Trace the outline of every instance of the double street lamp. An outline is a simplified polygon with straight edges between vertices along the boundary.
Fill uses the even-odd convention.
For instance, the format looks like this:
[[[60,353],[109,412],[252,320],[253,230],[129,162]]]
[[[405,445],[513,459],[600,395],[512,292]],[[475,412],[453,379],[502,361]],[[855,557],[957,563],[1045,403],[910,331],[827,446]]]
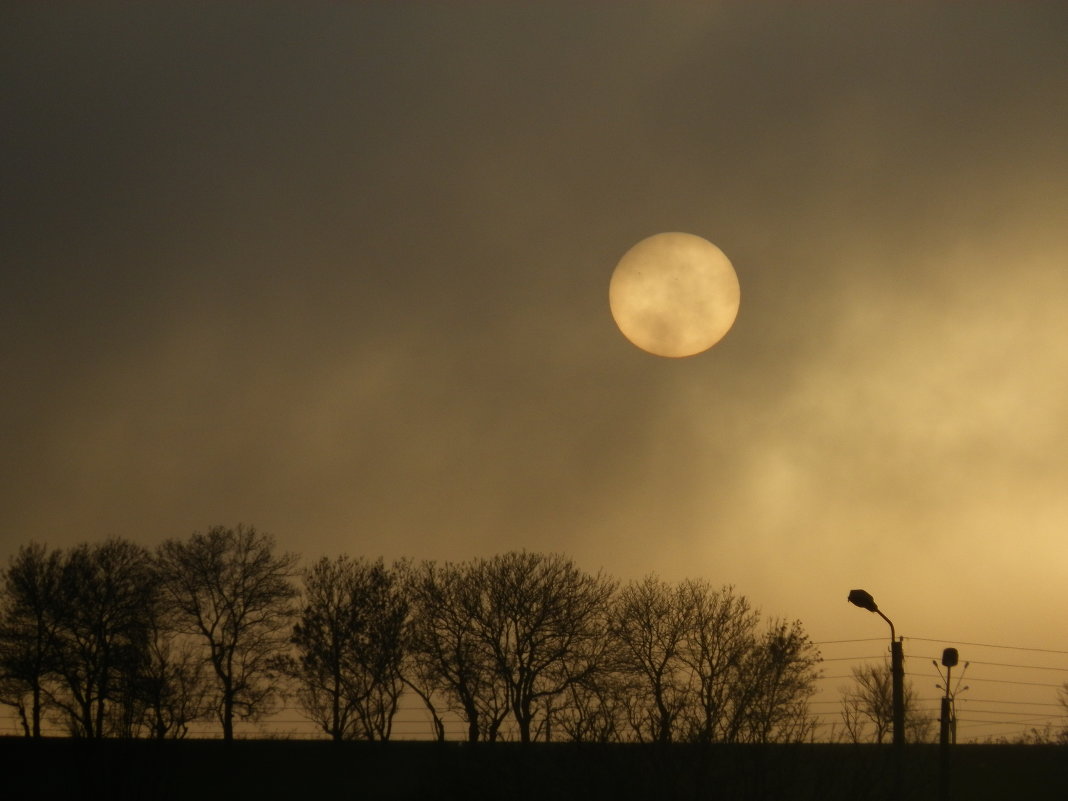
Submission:
[[[905,742],[904,727],[904,684],[903,649],[901,641],[897,639],[893,622],[884,614],[880,611],[871,594],[861,589],[854,589],[849,592],[848,601],[856,606],[878,614],[890,625],[891,645],[892,703],[893,719],[893,744],[897,747],[903,746]]]

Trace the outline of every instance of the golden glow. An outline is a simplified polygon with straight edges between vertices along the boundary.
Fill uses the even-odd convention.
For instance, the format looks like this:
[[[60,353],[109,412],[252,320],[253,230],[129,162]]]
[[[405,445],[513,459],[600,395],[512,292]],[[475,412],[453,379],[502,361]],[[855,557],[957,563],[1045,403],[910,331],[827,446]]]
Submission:
[[[636,346],[656,355],[675,358],[689,356],[705,351],[724,337],[735,321],[740,301],[739,283],[731,262],[717,247],[701,237],[684,233],[661,233],[643,240],[631,248],[618,263],[610,280],[609,299],[612,315],[624,336]]]

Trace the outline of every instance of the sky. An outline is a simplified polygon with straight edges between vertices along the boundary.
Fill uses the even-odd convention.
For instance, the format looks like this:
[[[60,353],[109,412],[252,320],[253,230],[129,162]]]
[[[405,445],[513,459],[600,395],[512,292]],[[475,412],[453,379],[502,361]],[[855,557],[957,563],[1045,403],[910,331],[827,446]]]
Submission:
[[[887,636],[884,621],[845,603],[850,588],[867,588],[904,636],[945,640],[1068,650],[1068,631],[1058,623],[1068,603],[1068,148],[1068,8],[1062,3],[266,3],[4,4],[0,8],[0,190],[3,269],[0,278],[0,561],[31,540],[58,547],[122,536],[150,546],[216,525],[252,524],[307,561],[336,554],[458,561],[513,550],[557,552],[625,581],[650,573],[733,585],[769,617],[799,618],[816,641]],[[607,308],[612,268],[638,240],[668,230],[704,236],[732,260],[742,300],[733,329],[708,352],[682,359],[657,358],[628,343]]]

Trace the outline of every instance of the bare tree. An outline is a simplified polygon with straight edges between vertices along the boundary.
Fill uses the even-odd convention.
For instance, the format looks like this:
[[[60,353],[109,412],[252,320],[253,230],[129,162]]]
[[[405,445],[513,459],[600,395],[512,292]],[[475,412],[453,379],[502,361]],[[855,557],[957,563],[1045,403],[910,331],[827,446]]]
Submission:
[[[437,674],[433,665],[425,654],[412,648],[412,639],[410,633],[415,627],[409,627],[409,634],[407,640],[409,644],[401,677],[404,684],[416,694],[423,703],[430,720],[434,739],[440,743],[445,742],[446,732],[443,710],[438,707],[442,703],[438,696]]]
[[[739,689],[742,697],[734,702],[744,710],[745,724],[740,739],[751,742],[799,742],[808,739],[814,731],[817,723],[809,708],[809,700],[815,692],[821,656],[799,622],[772,621],[764,635],[755,645],[743,667]]]
[[[458,715],[467,723],[467,741],[493,740],[508,712],[506,692],[495,671],[492,655],[471,625],[472,616],[480,609],[482,590],[470,565],[449,563],[440,566],[432,562],[425,562],[413,570],[408,581],[412,610],[409,634],[410,652],[406,675],[408,682],[424,701],[436,724],[439,736],[444,736],[433,697],[439,694],[444,697],[445,707]]]
[[[157,556],[164,605],[173,616],[178,631],[198,636],[203,644],[216,680],[215,705],[225,741],[233,740],[235,718],[254,720],[271,710],[280,693],[281,658],[286,649],[293,610],[291,603],[297,592],[291,582],[298,556],[288,553],[275,555],[273,537],[240,524],[236,528],[214,527],[204,533],[194,533],[188,541],[168,540],[160,548]]]
[[[349,691],[349,675],[355,671],[353,649],[363,635],[366,624],[364,608],[353,598],[359,594],[355,565],[342,556],[335,563],[325,557],[304,573],[304,594],[292,640],[298,650],[294,672],[300,686],[296,695],[304,710],[336,741],[350,735],[354,716],[354,702]]]
[[[72,733],[86,737],[104,737],[111,730],[121,735],[129,734],[122,709],[144,654],[148,630],[145,611],[153,604],[156,584],[149,553],[142,547],[124,540],[113,539],[97,545],[80,545],[68,552],[63,559],[60,582],[54,604],[56,686],[51,695],[52,702],[64,711]]]
[[[608,626],[608,603],[616,587],[606,576],[586,574],[563,556],[521,552],[511,552],[474,563],[472,570],[478,595],[471,611],[471,627],[492,657],[495,671],[503,682],[521,742],[531,741],[532,724],[539,707],[548,709],[553,698],[597,669],[600,642]]]
[[[633,678],[627,686],[629,723],[639,740],[669,741],[679,739],[701,742],[750,742],[795,741],[809,736],[816,722],[808,709],[808,700],[814,691],[820,657],[799,622],[772,621],[762,635],[759,631],[760,617],[745,597],[736,594],[731,586],[716,590],[703,581],[689,580],[673,586],[651,576],[624,589],[617,599],[614,633],[622,653],[621,668]]]
[[[357,711],[364,737],[371,740],[388,740],[391,736],[393,720],[405,686],[402,673],[407,649],[408,620],[410,604],[403,578],[406,572],[399,564],[388,570],[380,559],[367,570],[367,590],[362,599],[368,610],[369,622],[360,652],[360,684],[364,691],[358,695]]]
[[[304,574],[304,599],[292,639],[298,650],[296,676],[301,686],[297,696],[308,714],[335,740],[357,736],[375,740],[387,740],[402,691],[401,667],[404,656],[408,603],[401,584],[400,571],[386,569],[381,559],[373,563],[341,557],[333,561],[324,557]]]
[[[852,668],[854,685],[840,689],[843,703],[842,718],[846,736],[853,742],[873,741],[882,744],[893,729],[893,697],[891,664],[887,658],[880,664],[868,663]],[[934,719],[917,708],[912,682],[907,680],[904,685],[904,703],[906,739],[911,742],[925,742],[931,739],[934,728]],[[866,732],[869,722],[872,727],[871,735]]]
[[[26,736],[40,737],[42,714],[46,697],[45,680],[54,669],[55,643],[55,626],[54,603],[58,595],[61,573],[61,554],[38,543],[20,547],[3,573],[0,600],[0,702],[15,708]]]
[[[157,739],[186,737],[190,723],[208,717],[211,712],[211,679],[201,651],[191,636],[177,631],[174,621],[167,619],[167,613],[158,607],[153,610],[144,660],[135,686],[141,706],[142,724],[150,736]]]
[[[735,742],[740,739],[745,725],[751,693],[745,689],[746,679],[745,665],[757,643],[758,614],[745,596],[737,595],[729,585],[717,591],[704,581],[686,580],[680,585],[680,594],[690,611],[693,626],[681,652],[681,659],[692,671],[693,702],[687,711],[689,718],[688,739],[701,742]]]
[[[1051,730],[1055,728],[1055,732],[1052,737],[1052,741],[1061,744],[1068,744],[1068,722],[1061,721],[1058,727],[1050,726]],[[1061,685],[1057,692],[1057,699],[1066,714],[1068,714],[1068,680]]]
[[[786,742],[806,739],[814,727],[808,704],[818,672],[819,654],[798,622],[773,621],[764,630],[745,596],[692,579],[672,586],[651,575],[617,592],[614,580],[584,572],[562,555],[513,552],[457,564],[393,564],[341,557],[321,560],[304,573],[303,603],[294,610],[296,555],[274,553],[274,540],[250,527],[218,528],[162,544],[154,560],[142,549],[120,539],[52,554],[39,545],[23,548],[4,573],[0,597],[0,701],[15,707],[27,735],[39,734],[45,705],[62,712],[73,734],[184,737],[190,722],[215,712],[226,740],[234,739],[234,719],[255,720],[274,709],[287,675],[299,681],[298,699],[311,717],[333,738],[389,739],[402,691],[409,687],[425,702],[437,739],[445,738],[444,712],[455,712],[466,722],[469,741],[515,735],[523,742],[564,737],[576,741]],[[845,705],[852,736],[859,737],[867,706],[859,702]],[[911,718],[913,740],[929,732],[930,720]]]
[[[576,742],[620,742],[628,739],[628,727],[629,713],[634,706],[633,701],[635,679],[629,672],[616,669],[618,662],[613,662],[598,670],[593,671],[580,681],[572,683],[560,697],[560,702],[553,714],[555,728],[563,732],[567,739]]]
[[[872,737],[876,743],[883,743],[893,726],[892,677],[889,665],[864,664],[852,668],[854,685],[841,691],[844,709],[843,720],[848,735],[854,743],[865,740],[865,721],[870,722],[873,728]]]
[[[693,621],[688,594],[651,575],[640,581],[631,583],[620,592],[613,606],[612,635],[618,646],[618,670],[629,679],[629,718],[633,731],[639,740],[649,740],[666,743],[676,738],[680,715],[691,701],[691,672],[681,655],[682,648],[691,636]]]

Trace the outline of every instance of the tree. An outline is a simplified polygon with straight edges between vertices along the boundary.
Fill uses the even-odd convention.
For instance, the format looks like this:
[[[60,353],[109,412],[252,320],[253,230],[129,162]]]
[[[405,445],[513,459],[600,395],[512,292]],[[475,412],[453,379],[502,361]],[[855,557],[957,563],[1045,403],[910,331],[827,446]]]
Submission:
[[[760,618],[745,596],[735,594],[733,587],[727,586],[717,591],[704,581],[686,580],[680,585],[680,597],[689,610],[692,627],[682,649],[680,659],[690,668],[693,691],[693,702],[687,710],[689,726],[688,739],[699,742],[738,742],[742,737],[753,693],[746,665],[758,643],[756,633]]]
[[[72,733],[79,736],[98,738],[110,733],[129,734],[125,703],[131,696],[131,689],[144,658],[148,634],[147,611],[153,606],[157,586],[149,553],[142,547],[122,539],[112,539],[97,545],[82,544],[69,551],[62,560],[59,585],[51,603],[54,629],[54,662],[57,685],[51,696],[52,702],[64,711]]]
[[[441,744],[445,741],[446,732],[444,719],[439,709],[438,690],[438,676],[433,662],[424,651],[415,645],[414,633],[417,629],[414,619],[410,619],[406,636],[407,648],[404,666],[401,675],[403,683],[416,694],[423,703],[430,718],[434,739]]]
[[[806,738],[816,724],[807,703],[814,691],[820,657],[799,622],[772,621],[762,635],[759,631],[760,617],[744,596],[736,595],[730,586],[717,591],[703,581],[687,580],[673,586],[651,576],[622,590],[615,605],[613,633],[621,651],[620,670],[632,679],[624,687],[630,726],[639,740],[714,742],[754,742],[793,741]]]
[[[1068,725],[1062,721],[1053,737],[1053,741],[1062,744],[1068,744]],[[1068,682],[1066,680],[1058,690],[1057,697],[1059,702],[1066,713],[1068,713]]]
[[[443,728],[433,700],[436,693],[444,696],[446,708],[458,714],[467,724],[467,740],[472,743],[482,739],[495,740],[501,724],[508,713],[507,694],[496,673],[492,654],[471,625],[472,616],[481,608],[482,590],[472,565],[449,563],[440,566],[432,562],[425,562],[412,571],[408,581],[412,610],[409,632],[409,662],[405,672],[408,684],[420,695],[434,720],[439,737],[443,737]]]
[[[297,648],[296,676],[300,684],[298,698],[308,714],[335,740],[358,736],[385,741],[390,736],[392,721],[403,689],[401,670],[404,654],[408,605],[397,571],[386,569],[381,559],[373,563],[342,556],[333,561],[325,557],[304,573],[304,598],[291,640]]]
[[[520,552],[512,552],[478,561],[471,567],[476,591],[470,610],[470,625],[483,648],[490,654],[496,675],[503,683],[509,706],[522,743],[530,742],[533,721],[538,709],[550,710],[554,698],[592,673],[597,667],[603,635],[608,626],[608,604],[616,585],[601,574],[587,574],[563,556]]]
[[[628,738],[630,713],[636,705],[632,700],[636,694],[634,677],[630,673],[617,669],[621,662],[607,655],[601,669],[592,671],[581,680],[572,683],[561,698],[561,703],[553,712],[553,722],[555,729],[562,730],[567,738],[575,742],[621,742]]]
[[[386,569],[380,559],[366,570],[367,579],[366,590],[362,598],[368,617],[368,622],[359,652],[358,663],[361,669],[356,687],[362,687],[362,692],[357,693],[357,718],[367,739],[384,741],[390,739],[393,720],[404,691],[403,670],[407,648],[409,603],[400,568]]]
[[[889,660],[885,659],[881,664],[866,663],[852,668],[854,685],[840,689],[843,703],[842,718],[846,736],[852,742],[874,741],[881,744],[887,739],[893,729],[893,701],[892,672]],[[904,685],[904,704],[906,739],[912,742],[930,741],[934,727],[934,719],[917,708],[912,683],[907,680]],[[872,724],[872,734],[867,736],[867,723]]]
[[[621,591],[613,606],[611,631],[618,648],[617,667],[630,680],[629,715],[631,727],[639,740],[649,740],[666,743],[676,738],[680,715],[691,701],[690,672],[681,657],[681,649],[692,633],[693,619],[686,596],[677,589],[651,575],[638,582],[631,583]]]
[[[202,654],[190,636],[177,631],[173,620],[169,620],[166,611],[158,607],[151,611],[150,627],[145,656],[136,684],[136,697],[141,709],[141,721],[151,737],[158,739],[186,737],[189,723],[209,716],[211,711],[209,697],[211,688]]]
[[[291,603],[297,592],[291,582],[298,556],[288,553],[275,555],[273,537],[240,524],[236,528],[214,527],[204,533],[194,533],[188,541],[168,540],[160,547],[157,557],[164,607],[173,614],[177,631],[197,636],[202,641],[216,681],[215,708],[226,742],[233,739],[234,718],[254,720],[269,711],[280,694],[279,680],[293,611]]]
[[[40,737],[45,695],[45,681],[54,668],[55,644],[55,626],[54,603],[58,595],[61,573],[61,554],[38,543],[20,547],[3,574],[0,601],[0,702],[15,708],[26,736]]]
[[[741,740],[758,743],[779,742],[798,742],[808,739],[818,724],[807,703],[816,690],[816,682],[819,677],[820,654],[798,621],[791,622],[773,621],[751,652],[742,670],[745,680],[740,686],[743,696],[737,703],[745,709]]]

